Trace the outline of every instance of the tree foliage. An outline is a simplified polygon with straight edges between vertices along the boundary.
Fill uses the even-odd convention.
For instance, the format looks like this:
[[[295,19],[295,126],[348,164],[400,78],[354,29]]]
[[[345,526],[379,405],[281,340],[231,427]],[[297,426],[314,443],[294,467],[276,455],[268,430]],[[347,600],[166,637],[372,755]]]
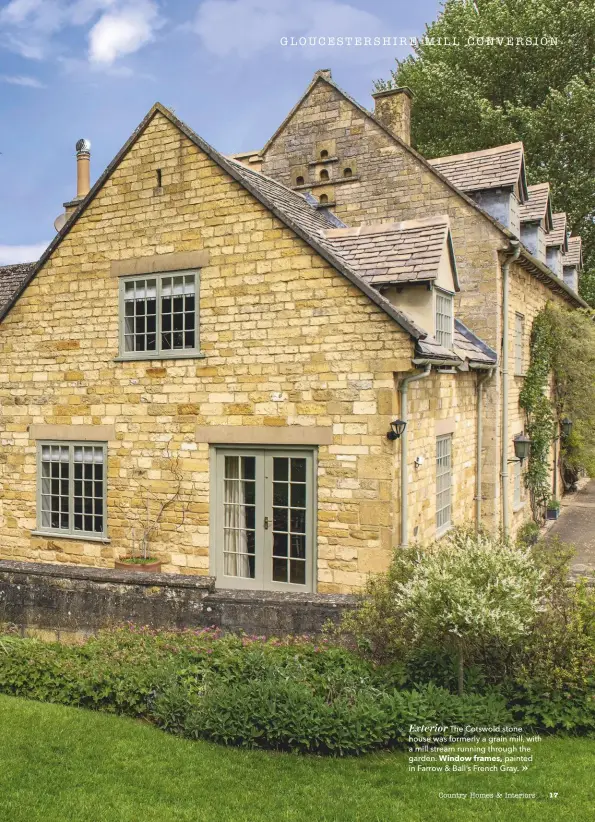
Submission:
[[[532,329],[529,366],[519,400],[521,407],[525,412],[527,432],[532,442],[526,481],[530,493],[534,518],[539,521],[550,493],[550,451],[555,433],[560,429],[561,422],[566,416],[574,423],[570,437],[561,437],[560,455],[562,472],[566,486],[573,485],[580,470],[595,476],[595,317],[592,311],[582,310],[569,311],[550,304],[535,318]]]
[[[413,142],[424,155],[433,157],[481,149],[522,139],[527,150],[529,183],[550,181],[556,210],[567,211],[572,232],[583,237],[586,267],[581,279],[581,294],[595,307],[595,102],[595,4],[590,0],[477,0],[473,3],[446,0],[438,19],[426,26],[426,38],[415,46],[413,55],[399,62],[388,80],[378,80],[375,87],[409,86],[415,94],[412,122]],[[557,45],[507,45],[506,37],[555,37]],[[503,45],[468,46],[469,38],[505,37]],[[458,42],[458,46],[435,45],[438,37]]]

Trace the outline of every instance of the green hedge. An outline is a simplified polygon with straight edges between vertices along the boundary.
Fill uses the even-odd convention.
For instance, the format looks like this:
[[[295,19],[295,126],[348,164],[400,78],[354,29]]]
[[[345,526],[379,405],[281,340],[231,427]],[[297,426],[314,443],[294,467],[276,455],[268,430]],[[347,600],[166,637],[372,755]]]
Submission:
[[[512,684],[500,692],[491,689],[477,676],[475,691],[460,697],[433,681],[448,660],[419,658],[414,672],[407,666],[376,664],[345,648],[312,642],[308,637],[267,641],[254,637],[222,636],[215,630],[158,633],[129,627],[103,633],[77,647],[14,637],[0,637],[0,692],[45,701],[143,718],[171,733],[233,745],[338,755],[354,755],[385,748],[405,747],[410,724],[480,726],[516,723],[541,731],[595,732],[595,702],[592,688],[553,690]]]
[[[29,698],[146,718],[167,731],[193,738],[204,738],[226,744],[338,755],[354,754],[404,745],[410,724],[499,724],[511,721],[510,713],[501,697],[472,695],[462,699],[432,684],[403,690],[399,685],[399,670],[379,667],[342,648],[317,645],[307,639],[266,642],[259,638],[222,637],[215,631],[158,634],[128,628],[107,632],[79,647],[12,638],[0,639],[0,691]]]

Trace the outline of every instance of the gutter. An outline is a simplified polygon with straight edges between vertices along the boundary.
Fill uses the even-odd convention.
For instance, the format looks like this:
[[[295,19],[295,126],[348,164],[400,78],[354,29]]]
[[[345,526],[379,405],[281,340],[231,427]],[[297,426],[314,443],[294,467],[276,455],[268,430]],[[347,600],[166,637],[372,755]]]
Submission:
[[[521,252],[521,246],[519,241],[511,240],[505,259],[501,266],[502,278],[502,420],[501,443],[501,482],[502,504],[502,523],[503,533],[505,538],[509,535],[510,525],[510,518],[508,492],[508,476],[509,402],[509,275],[510,263],[518,258]]]
[[[401,540],[400,545],[405,548],[408,544],[408,479],[407,470],[408,448],[408,426],[406,425],[401,438]],[[403,379],[400,384],[401,406],[400,414],[403,421],[408,423],[408,409],[407,405],[408,391],[408,387],[410,383],[424,379],[430,375],[433,364],[429,362],[426,366],[423,372],[411,375]]]
[[[490,366],[485,374],[481,374],[478,369],[477,390],[477,413],[476,428],[477,432],[476,441],[476,492],[475,496],[476,510],[476,531],[479,531],[481,527],[482,505],[482,462],[483,430],[483,391],[484,385],[493,377],[495,370],[495,366]]]

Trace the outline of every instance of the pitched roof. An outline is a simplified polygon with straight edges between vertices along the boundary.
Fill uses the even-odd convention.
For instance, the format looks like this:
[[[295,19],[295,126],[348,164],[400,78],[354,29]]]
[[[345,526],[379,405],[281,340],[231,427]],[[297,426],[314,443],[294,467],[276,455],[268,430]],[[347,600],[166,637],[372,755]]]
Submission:
[[[324,82],[334,89],[380,129],[395,143],[424,167],[435,174],[444,184],[493,226],[508,240],[518,240],[513,233],[487,212],[428,160],[410,145],[406,143],[384,123],[352,97],[333,80],[328,70],[318,70],[303,94],[258,154],[263,156],[318,82]],[[519,263],[534,276],[544,282],[554,291],[567,297],[575,304],[587,307],[587,303],[572,290],[545,265],[532,255],[526,248],[522,247]]]
[[[435,280],[446,248],[449,253],[456,284],[456,269],[447,215],[418,220],[405,221],[398,223],[370,225],[356,228],[332,229],[325,232],[325,238],[343,259],[368,282],[376,287],[399,283]]]
[[[568,251],[562,255],[563,266],[573,266],[580,270],[582,267],[583,262],[582,257],[582,240],[580,236],[572,236],[568,238]]]
[[[544,221],[544,225],[547,231],[551,230],[552,222],[552,215],[550,199],[550,183],[544,183],[528,186],[528,198],[526,202],[520,206],[520,218],[521,222],[525,222]]]
[[[552,230],[546,234],[545,241],[547,247],[560,246],[565,250],[568,248],[567,241],[567,217],[565,212],[554,213],[552,219]]]
[[[21,263],[3,266],[0,266],[0,311],[2,311],[3,307],[8,304],[13,296],[28,277],[36,263]]]
[[[523,181],[524,175],[524,151],[522,142],[505,145],[483,150],[437,158],[429,160],[430,164],[444,175],[456,186],[466,192],[494,188],[513,187],[521,180],[521,189],[526,193]]]

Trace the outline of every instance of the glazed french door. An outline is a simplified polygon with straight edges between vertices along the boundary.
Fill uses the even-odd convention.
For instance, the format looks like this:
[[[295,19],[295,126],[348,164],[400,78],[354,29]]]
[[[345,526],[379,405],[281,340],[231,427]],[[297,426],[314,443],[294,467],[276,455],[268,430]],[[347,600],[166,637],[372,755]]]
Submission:
[[[307,450],[216,449],[215,508],[215,543],[212,547],[215,553],[217,583],[219,587],[246,588],[269,590],[312,590],[314,502],[313,483],[313,454]]]

